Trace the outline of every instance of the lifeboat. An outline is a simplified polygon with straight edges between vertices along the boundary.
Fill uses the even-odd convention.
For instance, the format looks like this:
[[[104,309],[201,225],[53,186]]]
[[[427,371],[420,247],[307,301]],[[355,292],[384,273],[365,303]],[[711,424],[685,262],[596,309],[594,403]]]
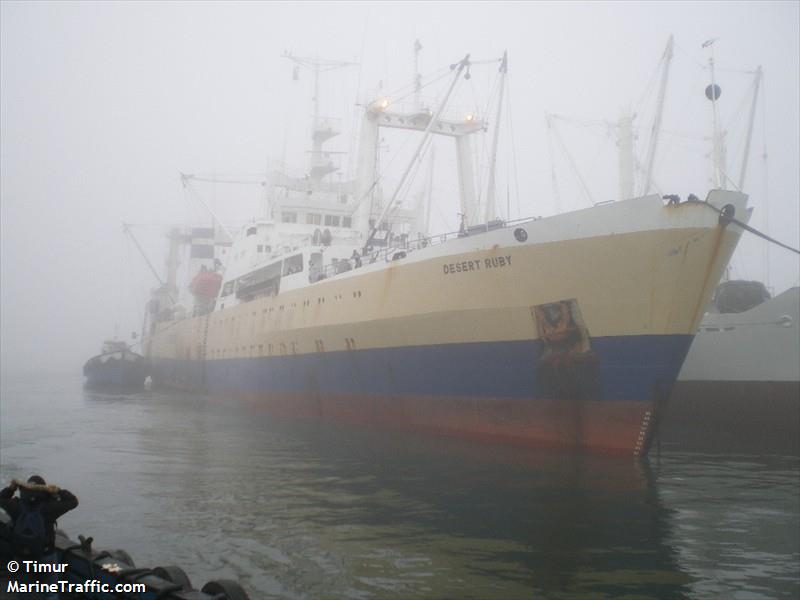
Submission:
[[[192,294],[197,298],[210,299],[215,298],[218,294],[222,281],[222,275],[214,271],[202,270],[192,280],[189,287]]]

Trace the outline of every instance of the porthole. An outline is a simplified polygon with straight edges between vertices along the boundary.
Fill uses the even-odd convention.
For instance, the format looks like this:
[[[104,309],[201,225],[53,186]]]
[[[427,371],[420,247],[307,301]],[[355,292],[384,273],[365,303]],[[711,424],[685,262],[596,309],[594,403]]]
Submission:
[[[528,239],[528,235],[526,230],[522,228],[516,228],[514,232],[514,235],[515,239],[519,242],[524,242]]]

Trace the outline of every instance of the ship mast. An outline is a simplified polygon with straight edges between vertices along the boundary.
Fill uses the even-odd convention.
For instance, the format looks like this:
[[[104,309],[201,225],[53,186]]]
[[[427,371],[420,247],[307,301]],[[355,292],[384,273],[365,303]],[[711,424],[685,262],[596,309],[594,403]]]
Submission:
[[[222,221],[209,205],[191,185],[192,180],[211,182],[217,183],[216,178],[209,179],[200,177],[190,174],[180,173],[181,182],[184,189],[192,191],[195,197],[206,209],[217,224],[225,233],[229,240],[234,240],[234,235]],[[260,184],[260,182],[240,181],[229,181],[225,183],[233,183]]]
[[[422,150],[430,137],[434,126],[439,120],[459,79],[462,72],[465,68],[469,66],[469,53],[461,61],[451,66],[454,71],[454,75],[451,83],[442,101],[434,114],[429,120],[423,134],[422,138],[415,151],[394,192],[372,227],[366,241],[365,246],[369,246],[384,220],[389,213],[397,199]]]
[[[561,204],[560,193],[555,164],[555,155],[553,146],[554,126],[552,117],[549,113],[545,113],[545,117],[547,129],[547,133],[548,151],[550,160],[551,172],[551,180],[553,189],[556,213],[561,213]]]
[[[624,111],[615,125],[619,150],[619,200],[631,199],[634,195],[635,160],[634,155],[634,143],[633,122],[635,115],[634,116],[629,109]]]
[[[414,106],[416,110],[421,110],[420,97],[422,76],[419,71],[419,54],[422,46],[418,38],[416,39],[414,45]]]
[[[314,181],[319,181],[326,175],[337,169],[330,161],[326,161],[322,148],[322,144],[339,133],[333,127],[329,120],[320,116],[320,73],[357,65],[357,63],[327,59],[295,56],[287,51],[282,56],[296,64],[295,79],[299,78],[297,69],[301,67],[309,70],[313,73],[314,81],[312,128],[312,148],[309,159],[309,175]]]
[[[432,200],[435,166],[435,146],[431,146],[429,169],[425,202],[424,234],[428,235],[430,231],[430,217],[432,205]]]
[[[175,304],[178,291],[176,281],[176,275],[178,259],[177,255],[179,248],[179,232],[175,229],[171,230],[168,238],[170,241],[170,251],[167,263],[167,282],[163,280],[150,260],[142,247],[132,232],[130,224],[123,223],[123,231],[131,239],[152,273],[160,285],[158,293],[163,294],[169,301],[171,305]]]
[[[568,149],[556,125],[556,120],[569,120],[562,116],[551,113],[544,113],[548,127],[548,133],[554,136],[567,160],[584,195],[590,204],[594,204],[594,200],[585,181],[578,168],[574,158]],[[552,152],[552,143],[548,142],[551,149],[551,158],[553,167],[552,176],[554,186],[557,191],[557,185],[555,171],[554,155]],[[557,201],[560,205],[560,199],[557,193]],[[617,125],[608,125],[613,128]]]
[[[498,146],[500,125],[506,76],[507,72],[507,52],[504,52],[499,70],[500,76],[500,86],[498,98],[498,102],[492,146],[490,157],[490,165],[488,182],[487,187],[487,200],[485,212],[485,221],[487,222],[495,216],[495,198],[496,192],[495,187],[496,159]]]
[[[131,230],[131,226],[128,224],[123,222],[123,233],[129,236],[142,256],[150,270],[160,285],[164,287],[165,283],[151,262]]]
[[[755,72],[753,84],[753,93],[751,105],[747,132],[738,187],[741,191],[743,189],[748,165],[749,151],[752,139],[752,135],[756,109],[758,94],[763,73],[760,65]]]
[[[649,192],[651,184],[653,167],[657,149],[662,117],[671,61],[673,56],[674,36],[670,35],[663,57],[664,64],[662,70],[656,113],[654,119],[647,153],[645,178],[641,190],[641,195],[644,196]]]
[[[706,88],[706,96],[711,101],[712,107],[712,150],[713,172],[713,183],[717,189],[726,189],[724,133],[719,130],[718,126],[717,101],[721,94],[721,88],[716,84],[715,77],[715,68],[713,46],[715,42],[718,38],[713,38],[703,43],[702,48],[710,48],[709,67],[711,80],[711,84]]]

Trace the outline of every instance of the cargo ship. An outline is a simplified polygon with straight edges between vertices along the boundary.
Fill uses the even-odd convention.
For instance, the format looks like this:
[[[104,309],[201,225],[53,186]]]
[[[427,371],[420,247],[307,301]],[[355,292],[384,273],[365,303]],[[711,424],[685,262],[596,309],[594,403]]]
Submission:
[[[240,398],[277,414],[330,419],[371,426],[409,428],[435,433],[564,449],[643,456],[647,452],[660,408],[670,393],[704,311],[741,234],[740,224],[749,217],[746,194],[712,189],[703,201],[664,202],[658,194],[603,204],[546,218],[501,220],[493,203],[493,158],[486,194],[476,193],[471,138],[489,127],[478,114],[453,118],[445,112],[449,94],[470,66],[468,57],[453,66],[450,87],[434,111],[415,102],[409,109],[382,96],[366,103],[361,123],[357,175],[352,181],[327,181],[337,167],[322,144],[338,133],[335,122],[314,112],[308,173],[298,179],[276,171],[269,177],[269,208],[265,216],[224,237],[219,229],[172,231],[167,281],[153,292],[143,346],[155,384]],[[432,135],[449,136],[456,146],[462,226],[450,234],[430,235],[426,229],[427,206],[401,207],[397,199]],[[383,127],[421,133],[420,143],[394,194],[382,197],[376,159]],[[189,266],[194,272],[219,273],[217,286],[206,285],[190,311],[177,303],[177,258],[181,244],[191,245]],[[505,56],[500,63],[499,76],[505,75]]]

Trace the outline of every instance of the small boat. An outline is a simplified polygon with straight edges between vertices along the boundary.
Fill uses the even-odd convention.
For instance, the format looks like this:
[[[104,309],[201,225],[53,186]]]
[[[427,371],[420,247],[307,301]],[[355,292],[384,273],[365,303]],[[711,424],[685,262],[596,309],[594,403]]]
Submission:
[[[86,378],[85,386],[95,388],[102,387],[116,389],[137,389],[143,387],[147,374],[146,364],[143,356],[131,350],[130,346],[125,341],[107,340],[103,344],[101,354],[90,358],[83,367],[83,373]]]

